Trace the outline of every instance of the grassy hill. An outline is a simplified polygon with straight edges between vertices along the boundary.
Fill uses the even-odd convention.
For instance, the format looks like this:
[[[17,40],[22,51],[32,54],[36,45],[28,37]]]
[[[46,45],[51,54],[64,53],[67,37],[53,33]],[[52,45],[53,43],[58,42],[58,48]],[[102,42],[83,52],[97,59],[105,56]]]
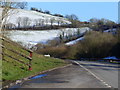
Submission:
[[[28,70],[28,66],[23,64],[24,63],[20,63],[20,62],[16,60],[19,60],[25,63],[29,63],[29,60],[25,58],[22,56],[21,56],[17,53],[15,53],[9,50],[15,50],[13,51],[18,52],[24,55],[29,56],[29,52],[26,50],[21,46],[16,43],[11,41],[7,39],[8,41],[8,42],[4,40],[5,41],[1,40],[3,46],[1,47],[5,46],[4,47],[2,50],[2,55],[3,53],[2,58],[2,79],[4,82],[13,80],[17,80],[28,76],[37,74],[39,72],[50,69],[55,67],[62,66],[66,65],[67,63],[62,60],[48,57],[44,57],[43,55],[39,55],[39,54],[33,52],[32,63],[32,71],[30,71]]]

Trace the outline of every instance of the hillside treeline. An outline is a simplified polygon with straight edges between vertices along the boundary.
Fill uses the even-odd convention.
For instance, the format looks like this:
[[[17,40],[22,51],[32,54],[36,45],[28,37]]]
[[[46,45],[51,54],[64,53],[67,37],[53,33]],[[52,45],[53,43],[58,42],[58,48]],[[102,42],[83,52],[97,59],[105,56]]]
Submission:
[[[110,33],[105,33],[94,31],[86,32],[88,33],[84,36],[85,38],[81,41],[80,41],[76,44],[71,46],[67,46],[63,45],[64,44],[58,46],[54,46],[48,45],[40,48],[40,47],[38,44],[39,47],[36,52],[40,54],[49,54],[53,57],[60,58],[69,59],[73,59],[90,58],[102,58],[110,56],[113,56],[120,57],[120,29],[118,29],[117,32],[118,33],[114,35]]]

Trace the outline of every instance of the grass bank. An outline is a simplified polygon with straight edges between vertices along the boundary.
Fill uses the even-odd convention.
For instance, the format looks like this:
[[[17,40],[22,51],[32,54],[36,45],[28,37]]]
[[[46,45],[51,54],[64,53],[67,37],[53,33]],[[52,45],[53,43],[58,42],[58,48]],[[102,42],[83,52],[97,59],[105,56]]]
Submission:
[[[42,71],[50,69],[61,66],[67,65],[68,64],[64,61],[60,59],[57,59],[49,57],[45,57],[42,55],[38,55],[40,54],[33,53],[32,66],[32,71],[30,71],[28,70],[28,66],[25,65],[20,63],[21,62],[16,61],[13,59],[5,55],[3,55],[2,66],[2,78],[3,82],[16,80],[27,77],[33,75],[34,75]],[[4,41],[2,43],[4,46],[8,48],[19,52],[26,55],[29,55],[29,53],[25,50],[22,49],[22,46],[18,45],[18,44],[13,42],[9,40],[12,43],[8,43]],[[23,57],[18,55],[17,54],[10,51],[6,49],[3,49],[2,53],[3,52],[10,55],[11,56],[22,61],[26,62],[27,64],[28,60]]]

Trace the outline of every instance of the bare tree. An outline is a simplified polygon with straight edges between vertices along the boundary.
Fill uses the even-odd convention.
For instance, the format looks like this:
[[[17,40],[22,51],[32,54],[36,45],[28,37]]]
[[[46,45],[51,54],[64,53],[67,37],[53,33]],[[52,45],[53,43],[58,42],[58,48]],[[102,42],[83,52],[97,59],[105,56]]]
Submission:
[[[24,6],[23,3],[19,2],[13,2],[13,0],[0,0],[0,7],[2,7],[2,11],[0,17],[0,30],[3,30],[3,27],[5,23],[6,23],[10,16],[16,13],[16,10],[13,9],[20,8],[23,4],[24,7],[25,3]]]
[[[50,11],[46,10],[43,12],[46,14],[50,14]]]
[[[60,25],[64,25],[62,24],[64,23],[61,19],[60,24]]]
[[[38,20],[38,25],[42,25],[42,19],[40,17]]]
[[[74,14],[70,15],[67,15],[64,17],[70,20],[70,21],[73,20],[78,20],[78,17]]]
[[[52,27],[55,20],[56,19],[52,18],[50,19],[51,27]]]
[[[45,20],[43,19],[41,19],[41,26],[44,26],[45,24]]]
[[[57,21],[58,25],[59,27],[60,25],[60,20]]]
[[[92,18],[88,21],[91,23],[96,23],[100,20],[96,18]]]
[[[27,7],[27,2],[20,2],[19,4],[19,8],[22,9],[28,8]]]
[[[17,25],[18,23],[18,28],[25,27],[23,28],[30,26],[30,22],[31,20],[27,17],[18,17],[16,21]]]
[[[35,19],[34,21],[36,26],[43,26],[45,24],[45,20],[40,18],[39,19]]]
[[[47,26],[49,21],[48,21],[47,17],[45,20],[46,26]]]
[[[24,28],[31,26],[30,25],[31,20],[27,17],[23,17],[22,19],[22,23]]]
[[[115,22],[111,21],[112,20],[104,19],[105,18],[99,19],[93,18],[89,20],[90,24],[89,25],[90,28],[94,30],[103,32],[104,30],[112,28],[115,26]]]
[[[17,25],[18,23],[18,28],[20,28],[22,24],[22,18],[20,17],[18,17],[16,21]]]
[[[34,19],[34,25],[37,26],[39,25],[39,20],[38,19]]]
[[[65,18],[67,18],[70,22],[71,20],[72,26],[73,27],[78,27],[79,26],[77,22],[79,21],[79,18],[74,14],[70,15],[66,15]]]
[[[12,23],[8,23],[4,25],[4,28],[7,29],[11,29],[16,28],[16,25]]]
[[[61,23],[60,17],[57,21],[58,26],[60,26],[60,21]]]

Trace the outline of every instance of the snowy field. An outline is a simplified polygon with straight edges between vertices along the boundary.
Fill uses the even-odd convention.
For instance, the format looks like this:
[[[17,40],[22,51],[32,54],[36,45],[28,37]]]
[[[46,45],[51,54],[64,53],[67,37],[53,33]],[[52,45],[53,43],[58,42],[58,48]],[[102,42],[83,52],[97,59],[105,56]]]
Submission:
[[[14,9],[16,10],[11,10],[8,17],[7,16],[7,20],[6,24],[12,24],[16,26],[17,28],[18,24],[18,21],[21,21],[17,19],[19,18],[23,18],[22,19],[26,17],[29,18],[30,26],[36,25],[37,22],[44,22],[44,25],[51,25],[50,21],[51,23],[51,19],[54,19],[53,25],[58,25],[58,21],[63,23],[59,23],[61,24],[71,24],[71,22],[64,18],[50,15],[48,14],[46,14],[39,12],[28,10],[18,9]],[[1,7],[0,10],[0,16],[3,15],[1,14],[3,9]]]
[[[29,46],[30,47],[35,45],[39,43],[43,43],[44,44],[49,40],[51,40],[57,38],[60,34],[60,32],[61,34],[64,30],[65,34],[69,34],[67,33],[72,34],[78,31],[76,30],[79,30],[81,34],[82,33],[83,33],[89,30],[89,28],[87,27],[83,27],[85,28],[78,28],[80,29],[76,28],[69,28],[58,30],[51,30],[37,31],[5,31],[6,36],[12,40],[16,42],[18,42],[22,45],[25,46]]]

